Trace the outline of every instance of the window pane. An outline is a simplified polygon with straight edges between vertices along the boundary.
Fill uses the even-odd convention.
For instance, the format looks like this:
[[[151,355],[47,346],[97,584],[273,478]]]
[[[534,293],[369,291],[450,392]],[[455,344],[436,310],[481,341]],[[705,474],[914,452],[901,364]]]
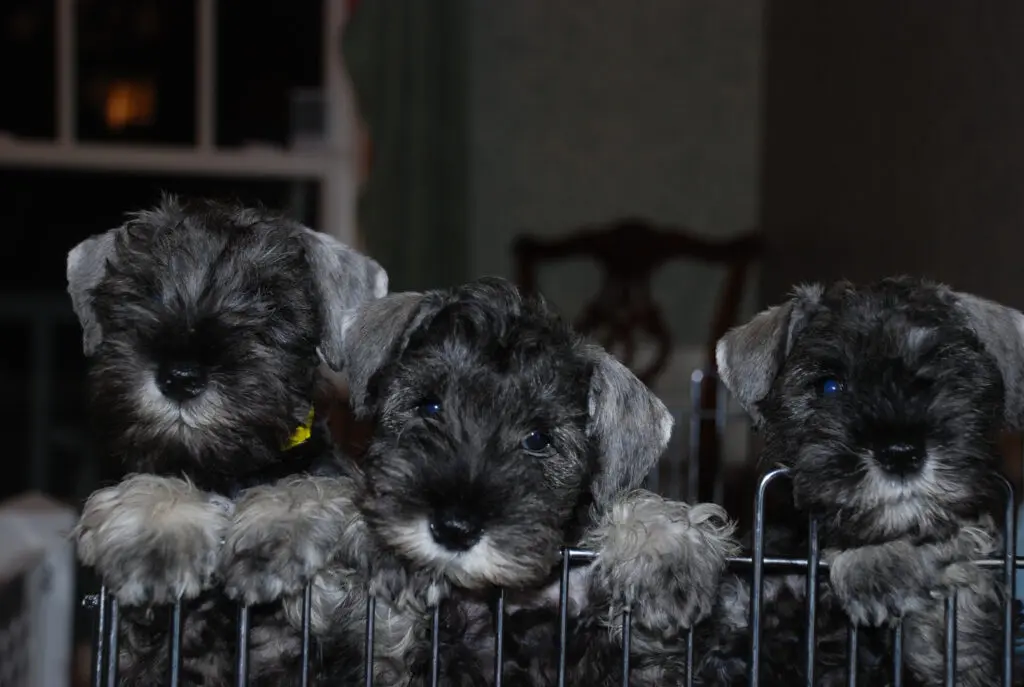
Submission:
[[[0,5],[0,103],[0,131],[20,137],[37,138],[52,138],[55,132],[55,2],[34,0],[4,0]]]
[[[255,142],[285,145],[289,142],[292,103],[312,100],[304,92],[320,90],[323,78],[321,49],[323,26],[321,0],[218,0],[217,140],[220,146],[237,146]]]
[[[195,3],[191,0],[78,0],[78,135],[81,140],[124,141],[160,143],[193,143],[195,135]]]

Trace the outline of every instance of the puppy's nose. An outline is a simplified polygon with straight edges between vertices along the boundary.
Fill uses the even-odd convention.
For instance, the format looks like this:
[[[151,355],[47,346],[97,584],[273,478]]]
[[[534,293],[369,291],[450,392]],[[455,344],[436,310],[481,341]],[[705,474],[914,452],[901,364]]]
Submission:
[[[435,512],[430,522],[430,531],[434,541],[443,547],[452,551],[466,551],[473,547],[480,539],[481,528],[476,519],[469,513],[461,509],[445,509]]]
[[[199,364],[192,362],[179,361],[161,364],[158,369],[156,377],[157,386],[164,395],[173,400],[183,402],[196,397],[202,392],[206,384],[207,378],[205,369]]]
[[[896,441],[882,443],[874,451],[875,459],[883,470],[891,474],[902,476],[915,473],[922,467],[926,456],[926,452],[924,442],[918,441]]]

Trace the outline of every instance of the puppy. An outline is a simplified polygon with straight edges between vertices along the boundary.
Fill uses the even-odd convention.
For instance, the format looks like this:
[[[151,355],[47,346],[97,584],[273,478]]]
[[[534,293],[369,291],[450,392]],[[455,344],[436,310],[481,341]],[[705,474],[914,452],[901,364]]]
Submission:
[[[319,668],[324,684],[349,684],[362,680],[368,590],[375,600],[374,685],[421,685],[431,678],[432,608],[439,607],[440,684],[488,685],[494,678],[494,597],[499,587],[506,589],[505,685],[556,684],[558,591],[562,546],[584,545],[598,552],[593,562],[572,572],[569,585],[570,617],[589,642],[575,641],[569,649],[570,684],[619,683],[622,611],[632,610],[635,684],[664,684],[685,659],[684,632],[710,611],[726,557],[733,551],[732,527],[718,506],[676,504],[637,489],[666,447],[673,422],[663,404],[618,361],[578,336],[539,299],[526,297],[506,281],[489,277],[450,290],[396,294],[363,305],[347,321],[343,364],[357,413],[375,418],[376,428],[360,474],[345,479],[298,479],[284,488],[262,488],[260,497],[239,503],[226,543],[228,589],[248,602],[267,601],[267,589],[295,595],[309,579],[313,581],[313,628],[329,659]],[[280,526],[283,514],[263,505],[286,500],[303,503],[295,531]],[[294,619],[299,606],[287,602]]]
[[[83,241],[68,254],[68,289],[83,330],[84,351],[90,362],[91,409],[102,449],[120,459],[131,474],[118,485],[96,491],[86,502],[76,533],[81,562],[94,567],[115,597],[126,607],[121,663],[122,684],[154,685],[165,679],[167,668],[167,611],[155,606],[194,598],[183,639],[186,684],[225,685],[231,676],[235,608],[214,592],[221,545],[239,491],[293,474],[335,472],[336,455],[324,420],[315,415],[312,399],[322,381],[321,362],[336,370],[341,366],[344,314],[363,301],[384,295],[388,278],[378,264],[325,235],[264,211],[200,201],[189,204],[168,197],[157,208],[137,213],[123,226]],[[278,648],[269,634],[258,653],[272,662]]]
[[[1000,572],[977,567],[976,560],[1001,556],[1003,547],[999,525],[1006,498],[996,440],[1003,427],[1020,428],[1024,411],[1024,315],[1012,309],[926,281],[894,277],[863,287],[844,282],[798,287],[789,301],[757,315],[752,321],[731,331],[717,345],[717,365],[723,382],[749,412],[764,435],[764,464],[791,468],[795,506],[818,519],[823,557],[831,566],[820,597],[818,685],[845,684],[845,638],[847,618],[861,626],[861,681],[884,686],[891,680],[890,626],[903,619],[904,657],[911,678],[928,685],[942,683],[944,672],[944,597],[956,593],[957,685],[968,687],[1000,684],[1003,593]],[[767,579],[762,684],[793,684],[804,679],[797,667],[802,665],[803,580]],[[724,581],[714,623],[719,634],[702,670],[723,682],[745,683],[746,621],[747,581],[731,576]]]

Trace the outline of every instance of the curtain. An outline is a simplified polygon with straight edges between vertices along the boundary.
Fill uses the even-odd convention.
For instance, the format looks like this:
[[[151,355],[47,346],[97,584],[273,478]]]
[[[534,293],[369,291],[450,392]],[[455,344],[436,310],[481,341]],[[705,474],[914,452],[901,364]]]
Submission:
[[[358,219],[367,252],[381,263],[389,273],[392,290],[416,290],[458,284],[466,279],[468,248],[467,225],[466,64],[466,0],[361,0],[353,5],[342,38],[342,53],[356,94],[359,112],[369,132],[372,153],[368,174],[358,200]]]

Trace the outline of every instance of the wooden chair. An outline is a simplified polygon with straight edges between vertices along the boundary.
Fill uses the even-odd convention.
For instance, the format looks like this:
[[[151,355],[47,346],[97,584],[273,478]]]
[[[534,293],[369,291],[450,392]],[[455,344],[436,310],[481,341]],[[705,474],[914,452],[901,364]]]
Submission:
[[[727,274],[714,311],[705,348],[705,371],[713,373],[715,343],[728,329],[736,323],[750,266],[762,253],[761,233],[755,231],[724,240],[705,239],[684,228],[659,227],[641,218],[629,217],[603,225],[583,227],[559,238],[545,239],[525,234],[514,241],[513,250],[519,285],[526,291],[537,291],[538,269],[544,265],[570,259],[589,258],[597,262],[603,272],[602,283],[596,295],[584,308],[576,323],[579,330],[590,335],[612,352],[646,384],[653,385],[668,364],[673,347],[672,338],[661,312],[651,293],[651,279],[658,269],[670,261],[693,260],[726,267]],[[699,404],[704,418],[700,426],[700,455],[691,458],[699,461],[698,484],[687,486],[689,499],[711,500],[714,494],[715,477],[719,469],[720,439],[716,431],[714,413],[717,403],[717,383],[714,374],[704,374]],[[635,367],[639,334],[646,334],[656,345],[653,361],[640,368]]]

